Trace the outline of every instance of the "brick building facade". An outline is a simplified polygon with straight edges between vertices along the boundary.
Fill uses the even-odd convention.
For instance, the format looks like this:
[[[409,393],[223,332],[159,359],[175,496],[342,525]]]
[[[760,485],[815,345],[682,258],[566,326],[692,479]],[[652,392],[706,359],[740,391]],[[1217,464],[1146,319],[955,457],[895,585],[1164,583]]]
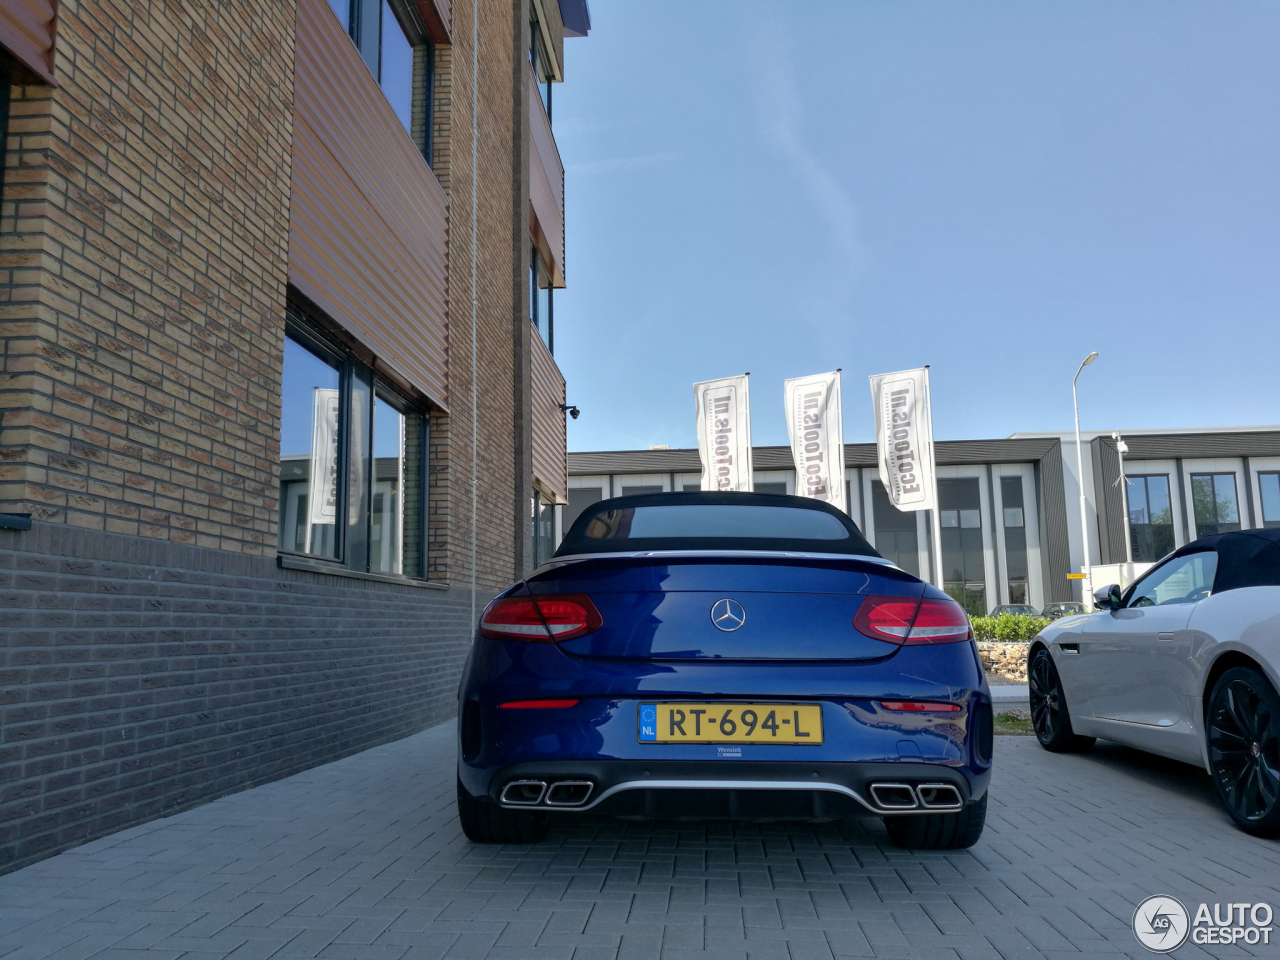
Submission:
[[[545,538],[536,521],[565,499],[563,383],[551,353],[551,288],[563,284],[563,170],[531,133],[549,133],[549,83],[562,79],[563,38],[588,28],[584,2],[416,0],[59,0],[31,0],[0,11],[0,172],[0,870],[13,867],[110,831],[393,739],[449,716],[476,609],[529,566]],[[547,204],[548,164],[560,177]]]

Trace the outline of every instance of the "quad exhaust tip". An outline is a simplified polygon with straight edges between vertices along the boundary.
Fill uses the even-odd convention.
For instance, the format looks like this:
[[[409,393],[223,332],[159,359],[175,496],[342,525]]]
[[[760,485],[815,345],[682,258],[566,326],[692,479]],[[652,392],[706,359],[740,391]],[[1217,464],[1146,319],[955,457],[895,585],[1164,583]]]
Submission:
[[[868,788],[877,805],[884,809],[901,810],[915,809],[920,805],[912,788],[909,784],[901,783],[875,783]]]
[[[515,780],[505,784],[500,797],[501,802],[505,804],[525,806],[536,806],[542,801],[547,792],[547,784],[540,780]]]
[[[593,782],[584,780],[567,780],[553,783],[548,789],[545,802],[548,806],[563,807],[571,807],[580,806],[587,802],[594,788]]]
[[[916,792],[923,807],[938,810],[959,810],[964,805],[959,791],[953,784],[939,783],[917,784]]]
[[[872,798],[880,809],[888,811],[900,811],[920,809],[943,811],[960,810],[963,806],[963,799],[957,787],[948,783],[923,783],[919,784],[895,783],[874,783],[868,788]]]
[[[550,784],[542,780],[512,780],[505,785],[500,795],[500,802],[505,805],[512,806],[580,807],[587,803],[594,790],[594,782],[587,780],[568,780],[556,781]]]

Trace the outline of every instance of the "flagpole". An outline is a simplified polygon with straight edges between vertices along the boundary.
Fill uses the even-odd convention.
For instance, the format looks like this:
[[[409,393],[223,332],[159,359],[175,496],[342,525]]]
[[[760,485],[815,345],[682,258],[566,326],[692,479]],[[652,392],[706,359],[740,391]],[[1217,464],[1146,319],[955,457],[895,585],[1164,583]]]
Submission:
[[[939,490],[935,449],[936,441],[933,428],[931,390],[929,375],[930,365],[925,365],[926,377],[926,399],[928,404],[930,429],[930,444],[929,455],[931,463],[931,472],[933,499],[933,508],[931,512],[933,535],[935,582],[939,589],[944,589],[944,582],[942,552]]]

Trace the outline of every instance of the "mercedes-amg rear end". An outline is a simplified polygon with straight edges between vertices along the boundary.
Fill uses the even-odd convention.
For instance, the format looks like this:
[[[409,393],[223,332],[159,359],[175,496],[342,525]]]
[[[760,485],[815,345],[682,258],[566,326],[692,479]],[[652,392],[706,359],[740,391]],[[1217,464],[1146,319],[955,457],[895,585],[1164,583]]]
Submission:
[[[991,762],[991,704],[966,615],[950,597],[879,558],[846,515],[815,500],[771,495],[690,493],[616,498],[593,505],[573,524],[554,559],[492,601],[482,617],[460,690],[458,804],[464,832],[476,842],[525,842],[539,839],[553,814],[600,813],[626,817],[883,818],[895,843],[920,848],[965,847],[983,831]]]

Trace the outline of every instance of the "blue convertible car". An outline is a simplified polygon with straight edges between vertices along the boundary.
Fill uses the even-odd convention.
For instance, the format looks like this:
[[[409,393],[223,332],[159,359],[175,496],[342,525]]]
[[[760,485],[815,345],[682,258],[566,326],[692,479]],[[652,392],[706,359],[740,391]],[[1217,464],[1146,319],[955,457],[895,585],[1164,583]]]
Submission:
[[[893,842],[909,848],[962,848],[976,843],[984,826],[992,749],[991,702],[965,612],[949,596],[881,559],[846,515],[814,499],[755,494],[675,493],[606,499],[587,509],[570,528],[554,558],[494,600],[482,616],[460,688],[458,806],[464,834],[476,842],[532,842],[542,838],[552,814],[598,813],[635,818],[735,817],[783,819],[882,816]]]

